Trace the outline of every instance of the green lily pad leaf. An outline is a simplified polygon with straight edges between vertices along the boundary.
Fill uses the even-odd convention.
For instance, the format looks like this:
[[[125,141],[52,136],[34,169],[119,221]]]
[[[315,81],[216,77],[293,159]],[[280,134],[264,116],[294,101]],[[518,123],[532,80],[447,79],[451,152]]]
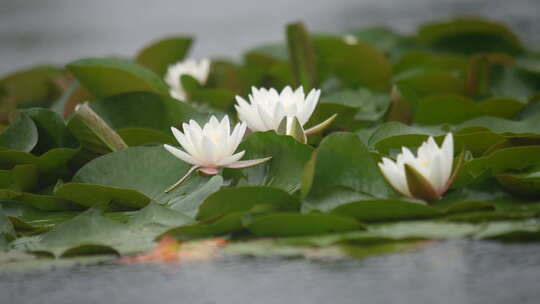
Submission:
[[[504,221],[488,223],[485,225],[484,229],[475,235],[475,238],[480,239],[491,239],[514,240],[528,240],[532,239],[537,240],[540,238],[540,224],[535,220],[523,220],[519,221]]]
[[[246,55],[254,54],[265,55],[272,58],[281,60],[285,60],[285,61],[289,59],[289,55],[288,46],[284,43],[278,42],[276,43],[269,43],[261,45],[246,51]]]
[[[244,56],[246,64],[246,68],[250,71],[252,84],[251,85],[267,87],[273,87],[279,90],[292,83],[293,83],[293,78],[291,65],[288,61],[288,54],[287,45],[282,44],[275,48],[279,49],[279,59],[270,54],[265,53],[265,50],[259,50],[258,48],[247,52]],[[274,48],[271,48],[268,52],[272,52]],[[248,92],[244,92],[245,95],[250,92],[248,87]],[[281,47],[283,50],[283,54],[281,54]],[[285,56],[282,59],[281,55]]]
[[[136,62],[149,69],[162,77],[166,74],[168,66],[184,59],[190,49],[194,39],[190,37],[170,37],[151,43],[139,52],[136,57]]]
[[[408,49],[413,42],[410,38],[404,36],[389,28],[376,26],[374,27],[361,28],[356,30],[348,31],[348,34],[351,35],[361,41],[375,47],[386,54],[390,55],[391,58],[396,57]]]
[[[465,77],[467,75],[468,61],[466,57],[464,56],[452,54],[433,54],[432,52],[422,51],[412,51],[401,57],[395,66],[396,79],[401,79],[406,78],[411,75],[413,75],[430,72],[451,72],[452,74]]]
[[[519,173],[506,173],[497,175],[496,178],[499,183],[504,189],[513,194],[519,196],[523,196],[527,197],[536,198],[540,197],[540,171],[531,171],[533,172]]]
[[[85,206],[91,206],[101,203],[112,202],[128,208],[141,208],[153,200],[164,205],[172,199],[192,192],[206,182],[209,178],[193,175],[173,191],[165,194],[164,190],[175,182],[188,171],[191,165],[180,161],[161,146],[156,147],[131,147],[125,150],[111,153],[95,159],[88,163],[77,172],[73,178],[73,183],[67,183],[57,189],[56,195],[72,200]]]
[[[441,50],[470,54],[482,52],[506,52],[512,54],[522,53],[523,47],[517,36],[506,26],[500,23],[483,19],[459,18],[452,20],[427,24],[421,27],[418,33],[419,40],[429,45]]]
[[[171,228],[193,224],[196,220],[182,213],[160,205],[155,203],[150,203],[148,206],[134,213],[132,218],[126,223],[131,229],[139,231],[140,237],[148,238],[151,240],[155,239],[155,238]]]
[[[40,156],[36,156],[30,153],[20,151],[6,150],[0,150],[0,168],[6,169],[10,169],[17,165],[24,164],[31,164],[36,165],[40,174],[40,179],[45,183],[50,181],[54,182],[59,175],[62,175],[68,161],[74,157],[78,151],[78,149],[66,148],[56,148],[46,152]]]
[[[132,209],[140,209],[150,203],[151,199],[145,195],[136,190],[82,183],[70,182],[62,185],[55,190],[55,196],[74,202],[83,206],[89,207],[101,205],[109,203],[114,207],[121,209],[125,208]]]
[[[299,189],[304,167],[309,160],[313,150],[310,146],[300,143],[289,136],[278,135],[273,131],[257,132],[250,135],[240,144],[238,151],[246,150],[245,159],[254,159],[272,156],[271,161],[251,168],[241,170],[243,178],[240,184],[269,186],[282,189],[290,193]],[[232,169],[226,169],[226,172],[232,175]]]
[[[403,219],[426,218],[441,216],[442,212],[435,208],[421,203],[394,199],[382,199],[378,200],[370,200],[354,202],[341,205],[333,209],[332,212],[339,215],[352,217],[358,220],[367,221],[386,221]]]
[[[181,78],[181,82],[183,87],[187,93],[189,102],[221,111],[229,111],[234,103],[234,98],[235,94],[228,89],[216,88],[208,88],[202,87],[196,79],[188,75],[183,75]]]
[[[305,199],[302,210],[316,210],[327,211],[345,203],[360,199],[365,199],[369,197],[388,197],[394,193],[387,184],[370,152],[356,135],[349,133],[333,133],[325,138],[314,153],[310,169],[306,168],[304,178],[307,182],[302,185],[302,194]],[[350,195],[343,195],[342,189],[348,190]]]
[[[368,143],[382,153],[387,153],[392,149],[399,149],[404,146],[407,147],[418,146],[430,136],[442,136],[447,134],[438,127],[418,127],[408,126],[398,122],[389,122],[380,125],[373,133],[369,139]]]
[[[465,81],[448,72],[442,71],[428,71],[428,72],[417,74],[401,79],[397,83],[397,87],[403,99],[405,99],[411,106],[413,113],[416,112],[420,100],[426,97],[436,95],[463,95],[465,92]]]
[[[257,206],[268,206],[274,210],[285,211],[298,211],[299,207],[299,201],[283,190],[275,188],[259,186],[243,186],[245,187],[225,188],[220,190],[208,196],[200,206],[197,219],[204,220],[229,214],[235,212],[248,211]]]
[[[6,216],[3,210],[2,206],[0,206],[0,250],[3,249],[7,248],[7,244],[13,239],[15,238],[15,232],[14,228],[12,224]]]
[[[76,216],[80,212],[70,211],[54,212],[44,211],[18,201],[0,201],[2,207],[6,216],[8,216],[14,227],[18,232],[22,232],[34,230],[44,231],[49,230],[66,221]]]
[[[478,103],[478,108],[487,116],[491,116],[505,118],[512,118],[516,116],[521,110],[523,110],[526,104],[517,99],[511,98],[497,97],[493,97]]]
[[[32,119],[27,115],[22,113],[18,115],[15,121],[8,126],[0,135],[0,151],[6,149],[26,152],[30,152],[36,145],[38,141],[38,131]]]
[[[325,36],[327,37],[314,37],[313,42],[317,57],[319,69],[336,75],[341,81],[350,86],[354,87],[363,86],[375,90],[380,91],[388,89],[392,72],[392,68],[390,63],[383,53],[367,44],[360,42],[353,44],[348,44],[339,38]]]
[[[9,189],[17,191],[31,191],[35,190],[38,186],[39,173],[37,168],[38,167],[32,164],[22,164],[14,167],[10,170],[0,170],[0,189]]]
[[[208,182],[192,192],[186,196],[172,199],[167,206],[172,209],[183,213],[191,217],[195,217],[198,212],[200,206],[208,196],[218,191],[223,185],[223,179],[220,175],[216,175],[211,178]]]
[[[480,181],[484,179],[508,170],[516,170],[523,169],[530,166],[535,165],[540,163],[540,146],[522,146],[518,147],[514,147],[498,150],[488,155],[466,162],[461,171],[453,187],[458,188],[476,181]]]
[[[20,202],[28,205],[40,210],[47,211],[62,211],[79,210],[83,209],[80,205],[76,204],[71,201],[54,195],[40,194],[29,193],[25,192],[21,192],[14,200],[16,200]]]
[[[386,94],[376,93],[366,89],[362,88],[357,90],[341,90],[322,97],[319,104],[310,120],[306,125],[305,130],[320,123],[332,115],[337,114],[337,117],[332,124],[332,129],[343,130],[356,130],[367,125],[368,122],[373,122],[379,120],[384,114],[389,104],[389,99]]]
[[[67,67],[77,78],[82,85],[94,96],[98,98],[134,91],[147,91],[164,94],[168,94],[168,90],[167,86],[158,75],[138,64],[128,60],[112,58],[86,58],[68,64]]]
[[[58,81],[61,76],[62,76],[63,70],[49,66],[40,66],[14,73],[4,78],[0,79],[0,87],[4,88],[8,97],[13,99],[15,103],[20,107],[28,107],[41,105],[46,106],[60,96],[62,89]]]
[[[48,109],[38,108],[32,108],[25,111],[25,112],[34,122],[37,128],[39,136],[37,144],[32,151],[32,153],[39,155],[55,148],[67,148],[78,149],[80,145],[76,139],[67,128],[63,118],[57,113]]]
[[[414,115],[414,121],[423,124],[440,124],[445,123],[456,124],[483,115],[483,114],[477,107],[473,100],[462,96],[454,95],[435,95],[420,100]]]
[[[179,127],[181,123],[197,116],[200,113],[190,105],[171,98],[170,97],[149,92],[131,92],[118,95],[107,97],[91,103],[90,106],[110,127],[116,130],[126,128],[146,128],[158,130],[169,135],[171,126]]]
[[[314,213],[307,214],[285,213],[278,213],[267,215],[259,216],[247,222],[246,227],[252,233],[257,236],[290,236],[311,235],[340,232],[363,229],[363,225],[355,220],[350,218],[332,214]]]
[[[116,131],[117,133],[123,140],[128,146],[155,145],[169,144],[170,145],[177,145],[178,143],[173,136],[167,134],[160,131],[154,129],[142,128],[124,128]]]
[[[70,220],[59,225],[54,229],[42,235],[42,236],[32,251],[49,252],[57,257],[65,255],[112,252],[124,255],[131,254],[147,250],[152,248],[153,243],[144,238],[140,237],[135,230],[130,229],[125,225],[108,219],[101,215],[100,211],[91,209]]]
[[[251,213],[248,211],[242,211],[238,212],[233,212],[218,218],[191,225],[186,225],[168,230],[162,234],[162,236],[171,235],[177,238],[183,239],[202,238],[223,235],[242,230],[244,228],[242,224],[242,219],[245,215]]]
[[[368,232],[380,237],[395,239],[413,239],[417,238],[430,239],[447,239],[462,238],[472,236],[481,230],[482,226],[473,224],[463,223],[436,222],[430,221],[412,221],[410,222],[404,222],[372,225],[368,226]]]
[[[393,150],[401,149],[401,147],[419,147],[429,136],[433,136],[437,142],[441,143],[446,133],[438,126],[408,126],[395,122],[390,122],[381,125],[374,131],[369,140],[369,145],[373,147],[381,153],[388,154]],[[455,150],[459,150],[464,149],[471,152],[474,156],[481,156],[486,151],[494,145],[505,141],[505,137],[492,132],[483,127],[468,127],[459,129],[454,133]]]
[[[308,91],[318,86],[318,81],[316,68],[315,53],[312,42],[305,26],[302,22],[297,23],[292,23],[287,25],[287,36],[289,56],[294,77],[294,86],[303,86],[306,91]]]
[[[487,128],[493,132],[498,134],[514,136],[513,135],[540,135],[540,127],[537,122],[537,120],[540,116],[535,115],[519,121],[511,120],[501,118],[493,117],[482,117],[473,119],[462,123],[457,126],[457,128],[472,127],[482,127]]]

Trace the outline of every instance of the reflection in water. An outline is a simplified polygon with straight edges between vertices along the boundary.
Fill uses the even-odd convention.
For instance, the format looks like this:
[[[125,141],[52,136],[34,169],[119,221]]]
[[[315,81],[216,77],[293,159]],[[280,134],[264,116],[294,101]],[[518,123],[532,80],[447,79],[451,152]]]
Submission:
[[[299,1],[279,0],[267,1],[237,0],[220,1],[208,0],[191,1],[163,0],[157,2],[142,0],[96,0],[90,1],[74,0],[20,1],[0,0],[0,74],[35,64],[52,61],[61,64],[84,56],[131,55],[151,40],[172,34],[190,33],[198,37],[193,56],[202,57],[212,55],[238,56],[242,51],[259,43],[283,39],[284,23],[303,19],[313,31],[341,31],[354,27],[369,25],[389,25],[406,32],[414,30],[419,23],[433,19],[463,14],[472,15],[481,15],[502,20],[519,30],[521,36],[528,40],[540,39],[536,34],[540,29],[540,23],[536,16],[540,5],[537,0],[409,0],[405,2],[398,0],[307,0]]]
[[[148,303],[158,300],[163,303],[293,303],[297,304],[330,303],[441,303],[518,303],[522,304],[537,303],[540,296],[537,284],[540,280],[540,244],[506,244],[494,242],[457,240],[444,242],[434,242],[420,250],[357,260],[325,261],[309,261],[297,259],[260,258],[256,259],[235,257],[210,263],[198,263],[175,266],[165,265],[133,265],[80,267],[75,269],[63,269],[33,274],[20,274],[0,275],[0,292],[7,303]]]

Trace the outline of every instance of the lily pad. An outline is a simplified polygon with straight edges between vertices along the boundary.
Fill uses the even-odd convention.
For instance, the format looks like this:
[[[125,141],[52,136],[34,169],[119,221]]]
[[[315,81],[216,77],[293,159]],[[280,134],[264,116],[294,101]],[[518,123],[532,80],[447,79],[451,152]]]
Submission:
[[[0,135],[0,151],[5,149],[26,152],[30,152],[34,148],[38,141],[38,131],[36,126],[33,121],[28,115],[22,113],[18,115],[15,121],[8,126]]]
[[[158,130],[169,135],[171,126],[179,127],[181,123],[195,117],[199,114],[198,111],[188,104],[179,101],[166,96],[157,94],[150,92],[132,92],[108,97],[92,102],[90,106],[109,126],[115,130],[129,128],[146,128]]]
[[[192,166],[179,160],[160,146],[155,147],[131,147],[125,150],[112,153],[99,157],[88,163],[77,172],[70,183],[63,184],[55,193],[60,196],[72,200],[85,206],[90,206],[111,201],[122,206],[130,208],[141,208],[153,200],[161,204],[165,204],[174,198],[189,194],[206,182],[209,178],[194,175],[173,191],[165,194],[164,190],[183,176]]]
[[[199,208],[197,219],[204,220],[225,215],[236,212],[248,211],[257,206],[261,206],[270,208],[277,211],[298,211],[299,207],[299,201],[283,190],[275,188],[259,186],[242,186],[244,187],[226,188],[222,189],[208,196]]]
[[[333,133],[325,138],[314,153],[312,158],[306,167],[302,187],[302,194],[305,199],[302,210],[316,210],[327,211],[345,203],[360,199],[394,196],[394,192],[390,188],[381,174],[372,155],[356,135],[349,133]],[[343,195],[342,189],[347,191],[349,195]]]
[[[462,18],[458,18],[452,20],[427,24],[421,27],[418,33],[418,38],[429,45],[442,50],[466,53],[491,52],[507,52],[511,54],[522,53],[523,47],[517,36],[506,26],[500,23],[484,19]]]
[[[139,52],[136,57],[136,61],[143,66],[144,66],[161,76],[164,76],[167,70],[168,66],[184,59],[194,40],[190,37],[170,37],[151,43]]]
[[[362,229],[363,225],[355,220],[350,218],[332,214],[316,213],[305,214],[285,213],[278,213],[263,216],[259,216],[247,222],[246,226],[249,231],[255,235],[260,236],[289,236],[312,235],[328,233],[341,232]]]
[[[178,211],[182,212],[187,215],[191,217],[195,217],[199,210],[199,206],[204,202],[207,197],[217,191],[223,186],[224,182],[222,176],[216,175],[211,178],[208,182],[200,187],[189,194],[185,196],[172,199],[167,206],[172,209]]]
[[[342,39],[334,37],[314,37],[313,43],[319,62],[319,68],[324,71],[329,71],[337,76],[343,82],[353,87],[362,86],[375,90],[381,91],[388,88],[392,74],[392,68],[390,63],[383,53],[367,44],[360,42],[351,45],[344,42]]]
[[[144,67],[134,62],[125,59],[109,58],[86,58],[68,64],[67,67],[77,78],[82,85],[94,96],[98,98],[134,91],[149,91],[164,94],[168,94],[168,89],[166,84],[162,81],[160,77]]]
[[[110,220],[102,216],[99,210],[91,209],[70,220],[59,225],[54,229],[44,234],[34,246],[32,251],[45,252],[49,252],[56,256],[103,253],[108,253],[131,254],[151,249],[153,244],[146,239],[139,236],[135,230],[127,229],[126,225]]]
[[[370,200],[354,202],[341,205],[333,209],[332,212],[343,216],[352,217],[359,220],[368,221],[387,221],[403,219],[428,218],[440,216],[443,213],[437,209],[418,202],[413,202],[394,199],[388,199],[384,200]]]
[[[481,180],[499,173],[509,170],[519,170],[540,163],[540,146],[522,146],[520,147],[514,147],[498,150],[490,154],[483,157],[477,158],[465,163],[455,183],[454,187],[461,187],[470,183]]]
[[[269,186],[282,189],[291,193],[299,189],[304,167],[309,160],[313,150],[310,146],[300,143],[290,136],[278,135],[273,131],[257,132],[250,135],[242,142],[237,150],[240,151],[245,150],[246,152],[244,159],[254,159],[267,157],[271,156],[272,158],[269,162],[252,168],[243,169],[240,184]],[[234,174],[230,169],[230,174]]]

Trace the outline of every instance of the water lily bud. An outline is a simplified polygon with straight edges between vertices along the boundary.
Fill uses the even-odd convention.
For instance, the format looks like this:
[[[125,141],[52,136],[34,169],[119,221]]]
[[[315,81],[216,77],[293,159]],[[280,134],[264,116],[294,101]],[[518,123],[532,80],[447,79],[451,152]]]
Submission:
[[[445,193],[453,181],[459,166],[453,172],[453,157],[454,153],[453,136],[450,132],[445,137],[441,148],[436,144],[433,137],[429,137],[418,149],[416,157],[408,148],[403,147],[402,152],[397,156],[396,161],[385,158],[378,165],[385,177],[395,190],[408,197],[430,201],[438,199],[441,195]]]

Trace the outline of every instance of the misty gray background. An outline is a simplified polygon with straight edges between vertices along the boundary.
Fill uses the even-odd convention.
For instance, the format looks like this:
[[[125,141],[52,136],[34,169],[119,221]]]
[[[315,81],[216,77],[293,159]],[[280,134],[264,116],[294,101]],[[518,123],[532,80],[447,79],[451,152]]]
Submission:
[[[284,25],[290,21],[304,20],[311,31],[344,31],[350,28],[367,25],[389,25],[403,32],[412,32],[419,23],[434,19],[458,15],[480,15],[504,21],[517,30],[522,38],[535,44],[539,41],[540,24],[538,17],[540,10],[539,0],[335,0],[273,0],[269,1],[251,0],[199,0],[195,1],[173,0],[0,0],[0,75],[41,63],[52,63],[63,64],[82,57],[116,55],[133,55],[148,42],[171,34],[189,34],[197,38],[191,57],[224,55],[238,58],[242,51],[260,43],[283,39]]]

